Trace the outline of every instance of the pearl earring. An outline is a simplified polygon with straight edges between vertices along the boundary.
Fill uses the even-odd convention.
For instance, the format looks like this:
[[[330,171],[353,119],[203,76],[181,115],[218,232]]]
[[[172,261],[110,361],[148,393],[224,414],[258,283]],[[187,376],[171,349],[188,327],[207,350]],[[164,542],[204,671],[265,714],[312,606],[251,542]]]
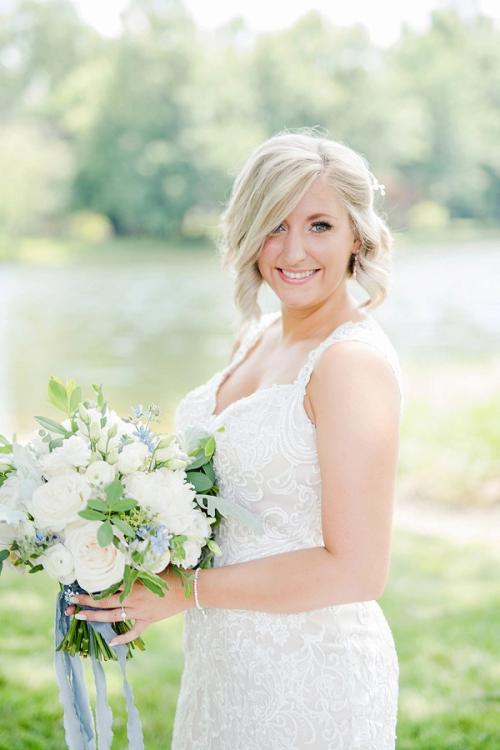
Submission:
[[[357,277],[357,275],[356,275],[358,264],[358,253],[355,253],[354,256],[354,261],[353,266],[352,277],[355,281]]]

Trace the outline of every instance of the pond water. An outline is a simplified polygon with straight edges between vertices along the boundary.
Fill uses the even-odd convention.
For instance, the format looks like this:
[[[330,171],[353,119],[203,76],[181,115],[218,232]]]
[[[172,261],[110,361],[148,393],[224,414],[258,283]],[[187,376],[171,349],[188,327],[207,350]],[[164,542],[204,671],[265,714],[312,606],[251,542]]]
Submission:
[[[47,383],[51,374],[79,381],[88,397],[93,397],[91,382],[102,383],[109,402],[125,416],[131,405],[157,403],[162,410],[162,429],[171,429],[174,407],[185,392],[201,383],[226,364],[232,344],[237,318],[232,298],[232,278],[221,271],[215,253],[182,253],[174,254],[123,254],[63,265],[6,264],[0,265],[0,432],[10,437],[15,430],[20,440],[37,427],[32,415],[60,416],[47,401]],[[395,344],[402,361],[438,357],[476,358],[479,362],[500,351],[500,247],[492,241],[451,247],[410,248],[395,253],[391,292],[384,305],[371,311]],[[265,311],[279,308],[278,300],[268,287],[262,287],[260,301]],[[365,295],[354,282],[351,287],[353,295],[361,301]]]

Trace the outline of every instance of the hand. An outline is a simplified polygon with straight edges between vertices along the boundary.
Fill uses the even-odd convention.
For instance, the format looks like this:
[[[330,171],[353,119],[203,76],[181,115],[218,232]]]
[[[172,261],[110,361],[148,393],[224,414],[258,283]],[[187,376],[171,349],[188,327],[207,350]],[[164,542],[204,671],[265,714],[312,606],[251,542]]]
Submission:
[[[74,615],[79,619],[107,622],[122,621],[122,606],[126,610],[127,620],[135,620],[131,629],[125,633],[115,637],[109,645],[121,645],[129,642],[140,636],[143,631],[153,623],[175,615],[194,606],[194,596],[186,597],[184,585],[170,567],[158,575],[166,581],[169,588],[165,592],[164,597],[160,597],[152,592],[140,582],[136,581],[133,585],[130,593],[123,603],[119,601],[120,592],[99,600],[94,598],[90,595],[75,595],[77,605],[96,607],[97,611],[85,610]],[[73,615],[76,609],[75,605],[69,605],[65,611],[65,615]],[[189,568],[186,573],[193,573]]]

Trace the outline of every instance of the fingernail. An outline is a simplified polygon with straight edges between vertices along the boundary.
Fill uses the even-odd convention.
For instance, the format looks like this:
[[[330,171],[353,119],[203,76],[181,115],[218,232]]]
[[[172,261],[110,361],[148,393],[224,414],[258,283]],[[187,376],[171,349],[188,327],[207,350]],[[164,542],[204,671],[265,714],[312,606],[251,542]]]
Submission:
[[[76,596],[71,596],[69,602],[75,604],[73,603],[78,603],[79,599],[78,596],[74,595]]]
[[[85,620],[87,619],[87,615],[82,612],[78,612],[75,616],[75,618],[81,620]]]
[[[69,608],[67,608],[64,613],[66,615],[70,614],[69,613]]]

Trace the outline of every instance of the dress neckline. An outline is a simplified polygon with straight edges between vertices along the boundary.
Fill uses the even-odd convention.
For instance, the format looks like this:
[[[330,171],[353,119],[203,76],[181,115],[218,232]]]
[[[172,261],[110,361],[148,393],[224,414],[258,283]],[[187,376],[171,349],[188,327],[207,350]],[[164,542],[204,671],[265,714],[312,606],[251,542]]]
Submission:
[[[261,316],[248,340],[243,342],[228,365],[217,373],[212,390],[209,419],[217,420],[238,404],[249,401],[260,394],[279,389],[287,389],[295,387],[310,364],[317,351],[327,343],[333,336],[346,327],[361,325],[368,325],[373,326],[376,322],[370,314],[360,320],[346,320],[338,325],[318,344],[310,350],[303,365],[302,365],[293,381],[285,383],[276,383],[256,389],[251,393],[234,400],[216,414],[217,398],[219,390],[225,380],[244,359],[248,353],[260,340],[267,329],[277,320],[281,317],[281,309]]]

